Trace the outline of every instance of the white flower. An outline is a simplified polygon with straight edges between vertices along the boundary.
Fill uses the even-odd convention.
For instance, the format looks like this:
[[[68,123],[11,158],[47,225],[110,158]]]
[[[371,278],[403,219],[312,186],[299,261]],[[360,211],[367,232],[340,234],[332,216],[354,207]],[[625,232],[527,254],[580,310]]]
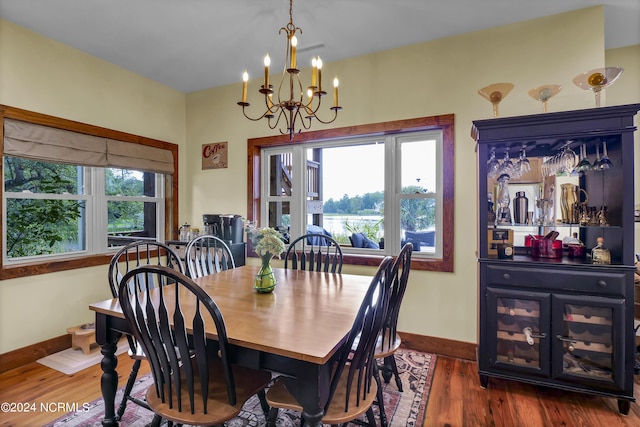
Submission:
[[[281,253],[285,251],[285,245],[281,237],[281,234],[275,229],[267,227],[257,229],[253,228],[248,228],[247,231],[251,239],[253,248],[258,255],[262,257],[265,256],[275,256],[280,257]]]

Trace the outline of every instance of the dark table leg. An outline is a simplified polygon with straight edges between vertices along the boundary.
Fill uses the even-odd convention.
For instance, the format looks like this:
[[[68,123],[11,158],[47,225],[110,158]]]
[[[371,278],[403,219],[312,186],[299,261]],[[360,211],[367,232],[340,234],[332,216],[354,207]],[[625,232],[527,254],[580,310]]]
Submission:
[[[302,417],[304,421],[303,425],[311,427],[321,427],[324,413],[324,406],[327,401],[329,393],[329,364],[322,366],[314,365],[315,369],[312,368],[305,372],[300,372],[296,378],[288,378],[284,379],[287,389],[303,408]]]
[[[96,312],[96,342],[102,346],[101,352],[103,356],[101,366],[103,373],[101,377],[101,387],[104,403],[105,412],[102,424],[105,427],[115,427],[119,426],[115,411],[115,399],[118,383],[118,376],[116,369],[118,360],[115,354],[117,347],[117,343],[122,334],[111,329],[108,316]]]

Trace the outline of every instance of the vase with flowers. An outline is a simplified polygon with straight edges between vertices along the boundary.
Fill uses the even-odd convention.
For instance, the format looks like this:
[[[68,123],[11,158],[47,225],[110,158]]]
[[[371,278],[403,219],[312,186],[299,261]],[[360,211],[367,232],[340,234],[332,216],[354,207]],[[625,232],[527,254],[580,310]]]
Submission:
[[[273,291],[276,285],[276,280],[270,263],[272,258],[276,256],[279,258],[281,254],[285,250],[285,246],[279,231],[269,227],[259,228],[248,227],[247,232],[251,240],[253,249],[261,259],[261,266],[256,276],[254,283],[254,288],[257,293],[268,293]]]

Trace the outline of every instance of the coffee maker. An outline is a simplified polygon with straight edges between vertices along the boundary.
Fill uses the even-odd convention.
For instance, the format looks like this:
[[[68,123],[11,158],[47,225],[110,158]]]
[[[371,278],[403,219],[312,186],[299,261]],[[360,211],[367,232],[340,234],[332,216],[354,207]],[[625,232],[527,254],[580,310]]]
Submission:
[[[242,243],[244,234],[243,223],[241,215],[229,214],[203,214],[204,230],[206,234],[215,236],[230,244]]]

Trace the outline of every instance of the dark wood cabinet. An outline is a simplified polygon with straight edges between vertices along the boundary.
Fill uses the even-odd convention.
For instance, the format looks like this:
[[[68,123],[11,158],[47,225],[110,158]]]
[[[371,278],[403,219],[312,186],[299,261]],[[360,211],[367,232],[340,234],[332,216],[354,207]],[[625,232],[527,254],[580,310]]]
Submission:
[[[482,387],[488,386],[491,377],[515,380],[573,391],[609,396],[617,399],[620,412],[626,414],[634,400],[633,391],[635,355],[634,306],[634,118],[640,108],[639,104],[473,121],[472,136],[477,142],[478,176],[479,339],[478,368]],[[535,170],[521,174],[516,164],[525,157]],[[611,163],[610,168],[592,167],[606,155]],[[591,255],[600,237],[605,243]]]

